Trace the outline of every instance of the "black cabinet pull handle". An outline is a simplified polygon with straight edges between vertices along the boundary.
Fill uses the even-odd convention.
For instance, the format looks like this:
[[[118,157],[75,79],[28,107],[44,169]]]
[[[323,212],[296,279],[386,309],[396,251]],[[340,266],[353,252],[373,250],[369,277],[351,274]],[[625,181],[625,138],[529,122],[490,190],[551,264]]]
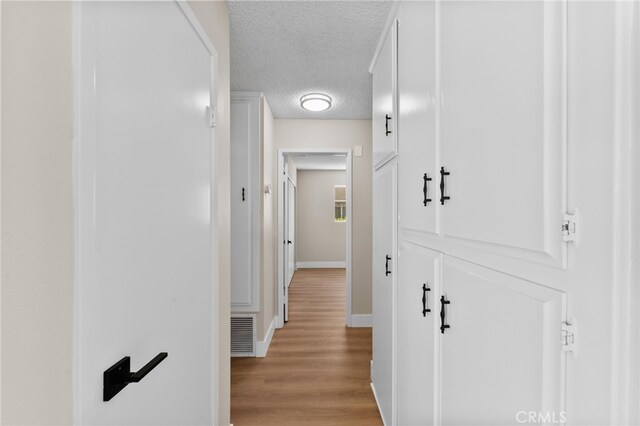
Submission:
[[[391,257],[387,255],[386,254],[385,269],[385,276],[387,276],[392,273],[391,272],[389,269],[389,260],[391,260]]]
[[[432,178],[428,177],[428,173],[424,173],[423,178],[423,203],[426,207],[428,203],[432,201],[428,196],[428,182],[432,180]]]
[[[108,401],[123,389],[130,383],[138,383],[169,355],[165,352],[161,352],[138,371],[134,372],[130,372],[130,357],[126,356],[106,370],[103,374],[103,401]]]
[[[391,120],[391,118],[388,113],[387,115],[386,113],[385,118],[385,136],[387,136],[392,133],[389,129],[389,120]]]
[[[242,191],[242,200],[244,203],[245,199],[245,189],[243,186]]]
[[[444,167],[441,167],[440,172],[441,177],[440,186],[441,195],[440,199],[441,205],[445,205],[445,201],[450,200],[450,196],[445,196],[445,176],[449,176],[450,172],[445,171]]]
[[[445,305],[451,304],[449,303],[451,302],[447,300],[446,301],[444,296],[441,296],[440,300],[441,304],[440,316],[441,320],[441,324],[440,328],[441,334],[444,334],[445,329],[451,328],[449,324],[445,324],[446,320],[446,316]]]
[[[430,288],[426,286],[426,282],[422,287],[423,292],[422,295],[422,304],[423,306],[422,311],[423,317],[427,317],[426,316],[427,313],[432,312],[430,311],[432,310],[427,307],[428,298],[427,300],[427,292],[430,292],[431,290]]]

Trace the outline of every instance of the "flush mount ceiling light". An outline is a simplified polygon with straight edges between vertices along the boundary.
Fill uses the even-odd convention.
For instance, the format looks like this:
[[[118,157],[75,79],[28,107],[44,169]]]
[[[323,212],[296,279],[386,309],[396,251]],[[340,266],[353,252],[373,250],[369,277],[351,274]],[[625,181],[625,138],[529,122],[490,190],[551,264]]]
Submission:
[[[331,107],[332,99],[327,95],[319,93],[311,93],[305,95],[300,98],[300,103],[303,108],[310,111],[317,112],[326,110]]]

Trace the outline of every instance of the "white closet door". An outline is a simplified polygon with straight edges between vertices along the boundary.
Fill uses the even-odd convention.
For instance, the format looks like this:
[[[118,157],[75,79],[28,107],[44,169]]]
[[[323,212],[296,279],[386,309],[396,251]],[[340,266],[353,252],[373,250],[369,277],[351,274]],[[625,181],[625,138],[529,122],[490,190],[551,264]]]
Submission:
[[[398,178],[399,227],[408,232],[416,231],[434,235],[440,235],[440,209],[438,188],[439,154],[436,144],[436,79],[435,2],[404,2],[400,7],[398,14],[398,138],[399,151]]]
[[[564,319],[564,293],[450,257],[443,256],[443,299],[451,303],[444,306],[444,324],[449,326],[441,336],[442,358],[441,371],[442,425],[509,425],[518,424],[517,417],[521,411],[534,411],[560,419],[563,399],[564,353],[561,349],[561,323]]]
[[[436,358],[439,335],[435,331],[439,310],[441,254],[409,243],[399,242],[398,264],[399,274],[397,286],[397,425],[434,425],[435,415],[435,382],[438,376],[436,368]]]
[[[397,28],[395,23],[387,35],[383,46],[380,52],[373,70],[373,116],[372,120],[373,130],[373,159],[374,169],[379,167],[397,154],[395,104],[395,60],[396,50],[394,44],[396,40],[395,32]]]
[[[214,369],[212,346],[214,305],[212,284],[217,271],[212,268],[212,244],[215,232],[211,209],[218,209],[211,197],[214,185],[212,140],[207,108],[215,104],[212,56],[180,6],[174,2],[79,2],[76,38],[78,52],[78,131],[76,136],[77,194],[77,255],[75,359],[74,363],[75,425],[201,425],[214,423]],[[106,402],[103,398],[103,372],[129,355],[131,372],[135,372],[162,352],[169,355],[138,383],[131,383]]]
[[[259,168],[256,166],[259,132],[259,98],[255,96],[246,96],[242,94],[232,94],[230,114],[231,120],[230,136],[231,182],[230,197],[231,219],[231,238],[230,242],[231,256],[231,305],[233,311],[257,311],[259,307],[257,279],[256,275],[256,248],[260,242],[254,237],[258,230],[256,226],[253,210],[259,201],[255,193],[255,182]]]
[[[442,167],[451,174],[445,177],[445,195],[450,197],[443,207],[445,239],[455,244],[539,263],[562,267],[565,263],[565,246],[562,239],[561,227],[565,207],[565,131],[565,94],[564,39],[565,3],[560,1],[507,1],[485,2],[444,1],[441,5],[440,40],[442,107],[440,127],[442,150]]]
[[[395,302],[393,286],[397,263],[393,253],[395,232],[394,225],[395,217],[394,206],[396,178],[396,167],[394,163],[386,166],[374,175],[373,190],[373,319],[373,375],[372,379],[380,411],[386,425],[392,424],[393,392],[393,384],[394,310]]]

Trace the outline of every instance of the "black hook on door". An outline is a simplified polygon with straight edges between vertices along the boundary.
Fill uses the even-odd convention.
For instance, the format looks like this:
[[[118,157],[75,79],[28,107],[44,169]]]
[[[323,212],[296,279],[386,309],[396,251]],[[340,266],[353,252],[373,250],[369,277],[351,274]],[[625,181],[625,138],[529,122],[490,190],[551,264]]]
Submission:
[[[130,372],[130,357],[126,356],[103,372],[103,401],[109,401],[130,383],[135,383],[139,382],[152,370],[168,356],[168,352],[161,352],[138,371],[134,372]]]
[[[389,269],[389,260],[391,260],[391,257],[388,255],[386,255],[385,270],[385,276],[387,276],[391,274],[391,271]]]
[[[385,136],[387,136],[392,133],[389,129],[389,120],[391,120],[391,118],[388,113],[387,115],[386,113],[385,118]]]
[[[245,189],[243,186],[242,191],[242,200],[244,203],[245,199]]]

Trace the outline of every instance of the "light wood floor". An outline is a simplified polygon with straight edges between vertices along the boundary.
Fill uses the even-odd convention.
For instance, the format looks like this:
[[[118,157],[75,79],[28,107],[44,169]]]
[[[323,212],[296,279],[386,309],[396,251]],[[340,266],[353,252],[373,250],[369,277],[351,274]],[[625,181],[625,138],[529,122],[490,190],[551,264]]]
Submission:
[[[234,426],[255,425],[292,425],[301,426],[350,425],[382,425],[370,386],[369,371],[371,356],[371,328],[345,328],[345,269],[301,269],[295,273],[289,292],[289,321],[282,329],[276,330],[266,358],[231,358],[231,420]]]

